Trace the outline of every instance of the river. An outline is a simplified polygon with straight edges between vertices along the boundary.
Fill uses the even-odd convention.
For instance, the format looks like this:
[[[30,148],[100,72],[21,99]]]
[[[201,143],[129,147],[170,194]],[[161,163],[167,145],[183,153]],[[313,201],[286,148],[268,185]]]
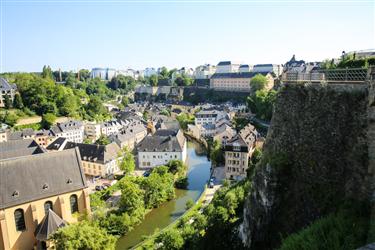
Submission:
[[[159,207],[154,209],[147,214],[141,224],[138,225],[126,235],[118,239],[117,243],[116,250],[124,250],[136,245],[143,240],[143,237],[153,234],[157,228],[162,229],[171,223],[179,217],[186,211],[185,206],[187,200],[192,199],[196,202],[204,188],[204,186],[209,179],[210,173],[211,162],[208,161],[206,154],[202,146],[195,142],[188,141],[187,152],[188,177],[189,183],[188,190],[184,190],[176,189],[176,198],[163,204]]]

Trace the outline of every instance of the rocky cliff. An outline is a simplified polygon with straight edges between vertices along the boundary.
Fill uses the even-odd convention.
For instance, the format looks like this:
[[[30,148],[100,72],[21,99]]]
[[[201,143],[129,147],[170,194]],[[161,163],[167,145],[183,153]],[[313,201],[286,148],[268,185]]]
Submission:
[[[252,249],[271,249],[278,246],[282,238],[305,227],[318,218],[334,211],[342,201],[350,199],[361,201],[368,201],[371,193],[369,185],[371,178],[369,168],[370,161],[368,131],[371,127],[371,120],[369,114],[371,110],[373,94],[367,85],[358,85],[286,84],[281,89],[278,95],[270,128],[264,148],[263,160],[257,165],[253,179],[253,187],[244,207],[244,221],[241,227],[241,237],[245,245]],[[375,125],[373,140],[369,141],[375,141]]]

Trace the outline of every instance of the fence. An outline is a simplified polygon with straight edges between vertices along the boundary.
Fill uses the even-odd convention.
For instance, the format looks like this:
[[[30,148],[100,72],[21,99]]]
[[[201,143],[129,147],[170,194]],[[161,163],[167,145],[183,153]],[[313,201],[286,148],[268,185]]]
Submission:
[[[371,78],[375,71],[373,67],[368,69],[360,68],[342,69],[338,69],[320,70],[316,72],[305,73],[297,72],[287,72],[282,75],[282,82],[307,82],[314,83],[312,82],[343,83],[364,83]]]

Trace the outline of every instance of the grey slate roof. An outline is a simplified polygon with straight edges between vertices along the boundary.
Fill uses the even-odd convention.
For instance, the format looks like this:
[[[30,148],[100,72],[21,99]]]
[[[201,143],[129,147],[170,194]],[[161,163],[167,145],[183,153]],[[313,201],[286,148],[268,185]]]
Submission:
[[[15,84],[11,84],[4,78],[0,78],[0,89],[3,90],[7,91],[10,90],[15,89],[13,90],[17,89],[17,88]]]
[[[39,154],[8,159],[0,161],[0,209],[6,208],[33,201],[57,195],[82,189],[86,187],[86,183],[83,171],[82,171],[79,151],[75,149]]]
[[[218,63],[218,66],[231,65],[231,61],[222,61]]]
[[[97,163],[104,164],[108,162],[117,158],[118,156],[118,152],[120,151],[120,147],[115,143],[114,142],[107,145],[87,144],[81,143],[67,142],[64,148],[64,150],[73,148],[78,147],[80,154],[82,160],[85,161],[95,162]]]
[[[233,145],[235,144],[239,146],[241,146],[241,152],[248,151],[249,147],[253,145],[256,141],[258,136],[258,133],[253,125],[249,124],[243,128],[240,132],[227,142],[227,143],[225,147],[226,150],[232,150]]]
[[[20,131],[10,132],[8,134],[8,140],[19,140],[24,138],[25,137],[30,137],[36,134],[34,130],[30,128],[27,128]]]
[[[211,79],[217,79],[234,78],[251,78],[258,74],[264,75],[264,76],[268,74],[268,72],[236,72],[232,73],[216,73],[212,75]]]
[[[67,142],[68,142],[66,138],[62,137],[58,137],[58,138],[53,141],[53,142],[48,145],[46,149],[49,150],[54,151],[52,150],[56,151],[59,150],[63,150]]]
[[[0,160],[5,159],[17,157],[30,155],[43,153],[46,151],[41,147],[32,139],[21,139],[19,140],[12,140],[0,143]]]
[[[184,144],[186,139],[180,129],[176,134],[176,131],[170,130],[158,130],[154,135],[150,136],[146,136],[137,146],[137,150],[143,152],[182,152]]]
[[[35,238],[40,241],[44,241],[48,240],[50,236],[60,228],[68,224],[62,219],[53,211],[50,208],[48,212],[39,224],[36,229],[35,234]]]

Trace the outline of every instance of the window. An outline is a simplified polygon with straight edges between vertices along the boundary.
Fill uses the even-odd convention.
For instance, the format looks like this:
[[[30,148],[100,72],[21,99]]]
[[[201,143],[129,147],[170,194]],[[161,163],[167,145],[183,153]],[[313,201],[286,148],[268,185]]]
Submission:
[[[71,195],[70,198],[70,202],[71,212],[72,214],[76,212],[78,212],[78,200],[77,195],[73,194],[75,195]]]
[[[53,203],[50,201],[46,201],[44,204],[45,215],[46,214],[47,214],[49,210],[49,209],[53,210]]]
[[[16,229],[18,231],[25,231],[26,229],[25,221],[24,216],[24,211],[22,209],[18,209],[16,210],[15,210],[14,214]]]

